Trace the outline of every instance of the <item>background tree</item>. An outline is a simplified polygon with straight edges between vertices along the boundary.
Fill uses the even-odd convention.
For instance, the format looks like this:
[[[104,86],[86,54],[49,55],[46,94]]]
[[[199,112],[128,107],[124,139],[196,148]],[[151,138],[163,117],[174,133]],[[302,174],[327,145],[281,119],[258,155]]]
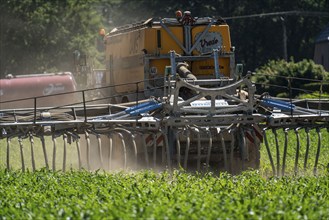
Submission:
[[[253,77],[253,81],[256,82],[257,92],[260,94],[266,92],[273,97],[294,98],[302,95],[309,98],[328,98],[329,84],[329,73],[324,70],[323,66],[316,64],[311,60],[304,60],[297,62],[293,60],[288,62],[284,60],[271,60],[266,64],[256,69]]]
[[[9,1],[2,1],[0,6],[1,26],[1,41],[0,50],[1,54],[0,59],[1,60],[0,71],[3,77],[6,73],[23,74],[33,73],[56,70],[60,70],[73,71],[73,51],[79,50],[83,53],[91,53],[96,55],[95,41],[95,37],[101,24],[101,15],[94,9],[95,0],[89,0],[81,1],[77,0],[49,1],[33,0]]]

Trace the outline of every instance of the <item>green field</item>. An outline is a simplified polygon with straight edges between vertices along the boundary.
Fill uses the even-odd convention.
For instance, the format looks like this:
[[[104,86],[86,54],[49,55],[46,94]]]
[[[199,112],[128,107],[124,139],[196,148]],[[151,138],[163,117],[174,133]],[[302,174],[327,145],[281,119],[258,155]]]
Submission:
[[[5,155],[6,143],[2,140],[0,144],[0,157],[1,161],[0,176],[0,219],[155,219],[318,219],[329,219],[329,174],[328,170],[329,146],[329,134],[322,129],[322,143],[318,166],[318,176],[312,174],[318,142],[316,132],[311,130],[311,139],[310,154],[307,169],[303,169],[306,136],[304,132],[299,133],[301,142],[298,164],[299,173],[295,175],[294,168],[296,149],[296,136],[293,132],[289,132],[289,143],[288,147],[286,177],[274,177],[271,168],[265,146],[261,145],[261,168],[257,171],[248,171],[240,175],[234,176],[224,173],[193,174],[180,171],[156,173],[151,171],[116,173],[77,171],[74,162],[67,164],[68,172],[54,172],[39,168],[37,172],[22,172],[18,170],[20,166],[18,145],[13,145],[12,162],[17,169],[10,171],[5,170]],[[275,140],[272,133],[268,131],[268,138],[274,162],[276,160]],[[284,137],[283,132],[279,131],[280,156],[282,160]],[[42,167],[43,163],[42,152],[37,152],[38,157],[37,166]],[[29,165],[29,147],[25,147],[26,159]],[[74,149],[69,154],[74,157]],[[57,165],[59,170],[61,165],[60,160]],[[48,147],[50,152],[52,148],[51,143]],[[59,146],[58,153],[62,151]],[[27,169],[31,170],[30,164]]]
[[[204,175],[194,175],[176,171],[172,175],[166,172],[158,174],[151,172],[104,174],[105,173],[75,172],[51,172],[43,170],[36,172],[0,172],[0,219],[133,219],[137,218],[148,219],[295,219],[329,219],[329,176],[313,177],[294,177],[272,178],[266,179],[257,172],[249,171],[241,175],[233,176],[226,174],[215,176],[210,174]]]

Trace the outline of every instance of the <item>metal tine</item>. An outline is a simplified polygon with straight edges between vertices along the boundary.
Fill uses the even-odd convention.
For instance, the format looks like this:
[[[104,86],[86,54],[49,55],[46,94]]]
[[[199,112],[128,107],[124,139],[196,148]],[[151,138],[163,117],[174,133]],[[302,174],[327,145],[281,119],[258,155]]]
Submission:
[[[102,149],[101,135],[99,134],[95,134],[97,139],[98,146],[98,150],[100,162],[101,164],[101,168],[104,168],[103,162]]]
[[[56,169],[56,139],[55,134],[52,135],[53,149],[53,155],[52,168],[54,172]]]
[[[284,176],[285,174],[286,163],[286,159],[288,144],[288,132],[289,128],[285,128],[284,131],[285,138],[284,145],[283,159],[282,164],[282,174],[280,175]]]
[[[35,163],[34,150],[34,141],[33,136],[30,132],[29,134],[29,138],[31,145],[31,155],[32,169],[33,173],[36,169]]]
[[[24,159],[23,148],[22,137],[20,136],[19,135],[18,140],[20,147],[21,162],[22,167],[22,171],[25,172],[25,166]]]
[[[7,153],[6,151],[7,154],[6,155],[7,159],[6,157],[7,165],[7,169],[9,172],[10,168],[10,152],[11,142],[11,138],[9,137],[7,137]]]
[[[156,165],[156,160],[157,148],[157,144],[156,142],[157,138],[156,138],[157,136],[155,132],[152,136],[153,140],[153,166],[155,169]]]
[[[207,169],[209,168],[210,164],[209,165],[210,161],[211,151],[212,150],[213,140],[211,132],[208,128],[206,130],[208,134],[209,138],[209,143],[206,162]]]
[[[44,156],[46,169],[49,169],[48,157],[47,156],[46,148],[44,135],[42,135],[38,138],[40,138],[42,146]]]
[[[127,154],[126,147],[123,135],[121,134],[123,133],[118,132],[118,136],[120,137],[123,148],[124,158],[124,170],[128,169],[127,168]]]
[[[221,130],[218,131],[220,136],[222,148],[224,160],[224,166],[225,170],[228,170],[227,158],[227,154],[225,142],[223,134],[223,131],[219,131]]]
[[[67,135],[65,134],[63,134],[63,139],[64,143],[63,148],[63,164],[62,171],[65,172],[66,168],[66,162],[67,154],[66,156],[67,152]]]
[[[82,167],[81,156],[81,152],[80,141],[80,137],[78,136],[76,137],[75,138],[76,144],[78,156],[78,163],[79,169],[80,171]]]
[[[229,129],[228,133],[229,132],[231,136],[231,142],[230,157],[230,172],[233,173],[233,167],[234,151],[235,140],[234,133],[234,129]]]
[[[198,128],[194,128],[194,130],[197,134],[197,171],[200,171],[201,161],[201,143],[200,130]]]
[[[257,150],[257,145],[258,145],[257,143],[255,129],[253,124],[252,126],[251,133],[254,141],[253,143],[256,150]],[[255,151],[255,153],[254,153],[256,157],[257,164],[256,165],[256,169],[259,169],[260,165],[259,163],[260,159],[259,156],[260,158],[260,154]]]
[[[135,166],[137,169],[138,159],[138,153],[137,148],[136,141],[135,139],[137,135],[135,135],[128,131],[128,133],[130,133],[134,149],[135,162]],[[147,155],[147,152],[146,153]]]
[[[317,175],[317,167],[320,153],[321,145],[321,141],[322,139],[320,127],[318,127],[317,126],[316,131],[318,135],[318,143],[316,155],[314,167],[313,171],[314,175]]]
[[[76,144],[78,157],[78,165],[80,171],[82,167],[81,156],[81,151],[80,140],[80,136],[78,134],[70,132],[66,132],[68,136],[69,134],[70,138],[71,136],[74,142],[75,140]]]
[[[138,160],[137,155],[138,157],[137,147],[135,139],[136,136],[133,133],[126,129],[118,128],[119,129],[114,129],[117,130],[119,132],[120,132],[119,134],[121,134],[122,140],[124,140],[124,135],[122,133],[123,132],[124,132],[130,135],[131,140],[133,145],[134,150],[135,162],[135,167],[137,167],[137,158]],[[125,148],[125,156],[127,159],[127,151]],[[121,132],[119,131],[123,131]],[[126,149],[126,146],[125,147]]]
[[[146,166],[148,170],[149,168],[149,163],[148,152],[146,143],[143,133],[140,134],[141,137],[144,150],[145,158]]]
[[[264,128],[263,131],[263,135],[266,148],[268,154],[272,169],[273,175],[277,174],[276,173],[275,167],[274,165],[272,156],[270,150],[266,134],[266,129],[268,128]]]
[[[171,159],[169,146],[168,135],[165,134],[163,130],[162,133],[164,136],[165,145],[166,149],[166,153],[167,161],[168,168],[170,171],[172,167],[171,164]]]
[[[88,170],[92,169],[90,167],[90,138],[89,134],[87,130],[85,130],[85,137],[87,145],[86,148],[87,146],[87,168]]]
[[[187,169],[188,153],[189,153],[190,143],[190,130],[187,130],[187,134],[186,147],[185,151],[184,164],[184,169]]]
[[[306,141],[307,141],[306,145],[306,149],[304,163],[304,170],[308,169],[307,168],[307,164],[309,152],[310,144],[310,136],[309,134],[310,128],[308,127],[305,128],[306,136]]]
[[[277,132],[276,130],[278,129],[273,128],[272,131],[274,134],[276,146],[276,152],[277,168],[277,174],[275,175],[280,176],[280,155],[279,144]]]
[[[111,170],[112,168],[112,164],[113,148],[113,139],[112,134],[110,134],[108,135],[109,139],[109,156],[108,154],[109,158],[108,165],[108,169]]]
[[[10,158],[9,160],[10,156],[10,149],[11,141],[11,137],[7,137],[7,170],[10,170]]]
[[[166,156],[166,146],[163,146],[161,150],[162,150],[161,156],[162,154],[162,164],[165,164]],[[165,137],[167,137],[167,135],[163,132],[160,133],[164,136],[164,143],[165,141]]]
[[[245,159],[248,158],[248,153],[247,155],[248,149],[245,148],[247,148],[246,139],[244,132],[244,129],[239,129],[241,134],[242,139],[241,154],[241,160],[242,170],[246,169],[245,168]]]
[[[181,152],[181,146],[179,138],[179,132],[176,132],[176,140],[177,156],[177,167],[180,168],[181,166],[181,160],[180,156]]]
[[[297,127],[299,128],[295,128],[296,140],[297,140],[296,147],[296,154],[295,159],[294,172],[296,176],[298,172],[298,161],[299,157],[300,145],[300,140],[299,129],[301,128]]]

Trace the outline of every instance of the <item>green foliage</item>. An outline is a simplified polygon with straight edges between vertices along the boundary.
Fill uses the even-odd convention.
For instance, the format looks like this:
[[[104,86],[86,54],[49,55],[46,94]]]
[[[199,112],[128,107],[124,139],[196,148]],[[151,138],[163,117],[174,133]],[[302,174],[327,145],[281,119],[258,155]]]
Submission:
[[[179,172],[171,174],[165,172],[158,174],[149,171],[128,174],[120,173],[111,174],[82,172],[69,172],[65,173],[42,170],[33,173],[9,172],[2,170],[0,174],[0,219],[7,219],[119,219],[144,219],[148,218],[155,219],[243,219],[299,219],[303,218],[312,219],[328,219],[329,200],[328,193],[329,180],[328,176],[320,177],[290,177],[265,179],[256,172],[248,172],[238,176],[232,176],[224,173],[219,176],[208,175],[195,175]]]
[[[267,153],[264,144],[261,148],[261,169],[257,171],[249,171],[237,176],[233,176],[226,173],[215,175],[211,173],[203,174],[191,174],[181,171],[157,173],[150,171],[118,173],[91,172],[83,171],[54,172],[39,168],[39,171],[33,172],[10,171],[0,168],[0,219],[72,219],[129,219],[133,218],[146,219],[218,219],[299,219],[303,218],[312,219],[329,219],[329,199],[328,195],[329,179],[327,166],[329,155],[328,140],[328,133],[322,128],[322,145],[318,168],[323,171],[319,176],[309,175],[303,171],[303,162],[305,155],[305,132],[300,132],[300,138],[301,144],[298,164],[299,176],[292,175],[295,161],[296,137],[295,132],[290,130],[287,157],[287,170],[288,176],[279,178],[273,177],[265,178],[272,175]],[[311,143],[307,168],[312,171],[315,160],[317,145],[317,134],[313,129],[310,133]],[[267,131],[268,139],[274,161],[278,158],[275,153],[275,140],[272,133]],[[280,150],[280,157],[282,161],[284,137],[283,132],[278,130]],[[5,142],[2,147],[1,155],[5,156]]]
[[[329,99],[329,93],[324,93],[314,92],[310,94],[303,94],[298,96],[297,98],[300,99],[316,99],[314,98],[323,99]]]
[[[305,93],[311,96],[312,92],[321,91],[322,86],[322,93],[324,93],[322,97],[326,97],[325,91],[329,91],[329,73],[324,70],[323,66],[315,64],[312,60],[307,60],[305,59],[299,62],[294,62],[292,59],[289,63],[283,60],[272,60],[263,66],[259,67],[256,71],[253,77],[253,81],[257,83],[257,93],[269,92],[269,94],[273,96],[284,97],[290,97],[290,87],[292,88],[291,92],[292,98],[294,98]],[[313,98],[319,98],[315,93]]]
[[[82,1],[76,0],[54,1],[41,1],[24,0],[20,1],[3,1],[0,6],[1,22],[1,59],[0,74],[10,73],[21,74],[35,73],[54,70],[61,71],[73,71],[73,50],[78,50],[91,56],[96,57],[97,53],[94,43],[101,23],[101,15],[95,10],[95,0]]]

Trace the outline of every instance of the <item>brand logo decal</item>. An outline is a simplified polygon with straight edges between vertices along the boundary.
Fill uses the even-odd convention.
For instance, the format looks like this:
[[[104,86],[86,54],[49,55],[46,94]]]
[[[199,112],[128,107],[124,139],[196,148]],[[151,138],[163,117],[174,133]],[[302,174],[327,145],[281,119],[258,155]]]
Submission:
[[[206,53],[210,53],[214,50],[212,49],[217,49],[221,47],[222,45],[222,37],[220,33],[218,32],[209,32],[203,36],[197,43],[196,41],[197,45],[196,48],[198,52],[202,53],[200,54]],[[202,33],[197,33],[195,39],[198,39],[199,37]]]
[[[52,84],[52,83],[50,84],[46,87],[45,87],[43,91],[43,95],[48,95],[56,93],[63,92],[65,91],[65,88],[63,84],[62,83]]]

